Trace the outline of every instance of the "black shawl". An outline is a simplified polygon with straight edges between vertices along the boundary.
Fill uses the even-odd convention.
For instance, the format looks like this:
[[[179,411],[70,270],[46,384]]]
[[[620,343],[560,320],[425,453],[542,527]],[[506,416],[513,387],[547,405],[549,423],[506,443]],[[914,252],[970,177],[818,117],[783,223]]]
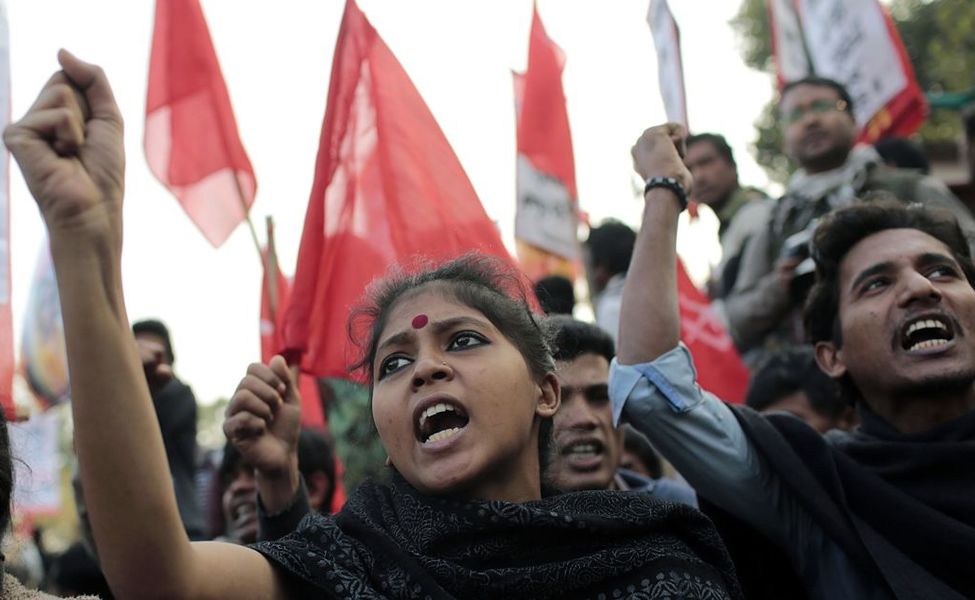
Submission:
[[[882,576],[897,599],[975,599],[975,412],[922,434],[903,434],[861,405],[861,425],[855,433],[830,432],[825,438],[794,417],[776,414],[763,418],[749,409],[733,408],[746,434],[781,479],[790,487],[816,521],[862,571]]]
[[[660,502],[640,492],[584,492],[556,495],[524,504],[500,502],[468,502],[422,497],[397,475],[389,486],[367,481],[359,487],[336,518],[309,514],[296,532],[278,541],[260,543],[254,546],[302,585],[302,596],[333,598],[572,598],[723,599],[740,597],[731,562],[712,524],[701,513],[687,506]]]

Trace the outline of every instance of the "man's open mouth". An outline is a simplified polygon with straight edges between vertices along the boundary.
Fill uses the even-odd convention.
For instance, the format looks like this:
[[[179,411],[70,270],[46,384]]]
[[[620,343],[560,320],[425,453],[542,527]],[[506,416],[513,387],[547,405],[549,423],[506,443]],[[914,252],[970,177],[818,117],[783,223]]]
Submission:
[[[568,465],[573,468],[587,471],[598,467],[602,464],[605,453],[605,445],[600,441],[596,439],[584,439],[571,442],[561,448],[561,454]]]
[[[955,329],[950,318],[940,315],[926,315],[908,321],[902,329],[900,339],[902,348],[910,352],[930,350],[948,345],[955,338]]]
[[[423,444],[437,442],[447,439],[460,432],[469,423],[469,418],[465,411],[458,405],[445,401],[441,401],[428,406],[420,412],[415,423],[415,432],[417,440]]]

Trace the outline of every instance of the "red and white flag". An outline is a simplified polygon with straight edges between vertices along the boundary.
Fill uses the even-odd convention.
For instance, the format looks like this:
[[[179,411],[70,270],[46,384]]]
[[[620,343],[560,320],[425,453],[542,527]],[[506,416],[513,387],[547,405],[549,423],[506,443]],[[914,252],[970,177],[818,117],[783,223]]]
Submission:
[[[688,122],[679,29],[666,0],[651,0],[647,17],[654,41],[658,63],[658,81],[668,121],[682,124],[688,128]]]
[[[527,276],[534,281],[555,273],[573,280],[580,269],[579,243],[577,238],[578,212],[573,150],[562,80],[564,57],[561,49],[548,37],[535,6],[533,13],[526,73],[514,75],[517,125],[517,197],[515,225],[518,258]]]
[[[14,361],[11,301],[10,246],[9,167],[9,154],[5,146],[0,149],[0,406],[5,412],[8,422],[15,418],[12,392]],[[11,100],[8,20],[5,0],[0,0],[0,130],[4,129],[10,122]]]
[[[219,247],[245,218],[256,194],[256,181],[253,169],[240,140],[229,97],[201,7],[198,0],[157,0],[148,85],[144,147],[151,171],[176,197],[189,217],[214,247]]]
[[[845,86],[853,99],[855,120],[860,128],[860,141],[870,143],[884,136],[907,136],[917,131],[928,113],[927,101],[917,82],[907,53],[890,15],[877,0],[768,0],[768,6],[776,68],[779,85],[813,74],[836,80]]]
[[[262,285],[260,324],[261,346],[261,360],[266,364],[275,355],[284,352],[284,344],[281,334],[282,328],[279,324],[283,321],[290,294],[290,281],[280,270],[275,249],[273,223],[269,216],[267,222],[267,245],[263,252],[264,270]],[[328,431],[328,424],[317,378],[307,373],[299,373],[299,393],[301,400],[301,421],[302,427],[318,430]],[[332,502],[329,512],[337,513],[345,503],[346,497],[343,481],[344,466],[337,452],[334,452],[335,473]]]
[[[687,274],[682,262],[678,258],[677,273],[678,296],[681,326],[681,338],[692,354],[698,371],[697,381],[700,386],[728,403],[743,403],[750,378],[750,373],[740,357],[720,319],[711,308],[708,298],[696,287]]]
[[[438,261],[476,250],[510,260],[494,224],[488,217],[460,163],[410,78],[353,0],[348,0],[336,43],[326,110],[319,146],[314,183],[306,215],[290,303],[285,320],[284,341],[291,352],[302,355],[301,368],[320,376],[349,377],[347,367],[355,357],[346,327],[350,310],[359,300],[367,285],[395,264],[422,258]]]

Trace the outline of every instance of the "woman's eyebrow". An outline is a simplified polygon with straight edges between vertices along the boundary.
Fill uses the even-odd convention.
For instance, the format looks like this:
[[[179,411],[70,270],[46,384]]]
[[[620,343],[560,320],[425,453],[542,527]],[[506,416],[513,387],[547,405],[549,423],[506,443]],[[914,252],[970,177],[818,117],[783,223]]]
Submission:
[[[432,322],[432,327],[435,332],[439,334],[459,326],[468,325],[483,328],[490,326],[486,322],[474,317],[466,316],[460,316],[439,321]]]
[[[444,332],[459,326],[468,325],[483,328],[489,327],[488,323],[474,317],[464,316],[460,316],[439,321],[435,321],[431,322],[430,326],[437,335],[442,334]],[[378,354],[386,348],[390,346],[406,344],[412,341],[415,337],[415,332],[412,330],[403,330],[392,335],[378,345],[376,352]]]

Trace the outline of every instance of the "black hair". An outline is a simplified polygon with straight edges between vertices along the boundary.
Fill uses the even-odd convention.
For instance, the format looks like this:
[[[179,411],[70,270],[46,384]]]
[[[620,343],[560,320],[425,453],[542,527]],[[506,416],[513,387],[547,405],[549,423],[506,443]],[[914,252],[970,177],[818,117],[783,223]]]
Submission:
[[[732,149],[723,135],[711,133],[702,133],[687,136],[685,143],[685,147],[689,149],[692,146],[697,143],[706,142],[712,145],[716,152],[732,166],[737,167],[734,157]]]
[[[603,267],[612,275],[624,273],[628,270],[636,239],[636,234],[632,229],[621,222],[614,220],[608,220],[599,226],[591,229],[589,236],[585,244],[589,250],[593,267]]]
[[[298,443],[298,465],[299,471],[306,480],[314,473],[322,472],[326,475],[330,483],[329,488],[323,498],[320,512],[329,513],[336,485],[336,473],[334,449],[329,437],[323,432],[303,427],[300,432]],[[243,457],[234,445],[228,441],[225,446],[220,464],[217,471],[217,478],[221,494],[225,491],[236,476],[238,467],[242,464]]]
[[[886,164],[893,164],[896,168],[912,169],[927,175],[930,171],[930,163],[921,148],[913,142],[905,138],[897,137],[889,137],[877,141],[873,146]]]
[[[352,340],[360,349],[361,357],[350,369],[364,372],[367,379],[371,398],[377,348],[389,314],[398,302],[422,291],[435,290],[456,301],[479,311],[516,347],[528,366],[530,373],[539,381],[555,369],[550,345],[529,302],[529,293],[524,276],[512,266],[497,257],[474,253],[470,253],[435,267],[421,265],[409,270],[396,268],[387,276],[370,285],[363,303],[352,310],[347,329]],[[542,418],[539,427],[539,459],[542,472],[546,471],[551,445],[552,418]]]
[[[811,253],[816,265],[816,282],[809,293],[803,311],[803,318],[808,342],[814,345],[822,341],[830,341],[838,347],[842,347],[842,336],[838,311],[840,294],[839,289],[840,263],[853,247],[866,237],[890,229],[917,229],[943,242],[959,265],[970,285],[975,286],[975,270],[967,241],[954,215],[945,210],[925,207],[919,204],[905,205],[888,193],[878,192],[867,196],[864,202],[834,211],[820,220],[811,240]],[[846,400],[856,400],[859,396],[847,374],[840,382]]]
[[[170,365],[174,364],[174,354],[169,331],[165,324],[158,320],[154,319],[145,319],[133,323],[132,328],[133,334],[137,336],[141,333],[146,333],[157,336],[162,339],[168,362]]]
[[[811,75],[786,83],[783,87],[780,94],[780,102],[790,90],[801,85],[805,85],[830,88],[835,91],[841,100],[845,102],[845,110],[852,118],[854,114],[854,104],[852,98],[844,85],[837,81],[829,78]]]
[[[663,475],[663,464],[659,455],[647,437],[629,424],[623,424],[622,426],[624,433],[624,450],[633,454],[639,458],[646,468],[650,477],[654,479],[660,479]]]
[[[848,404],[842,396],[841,391],[837,383],[819,368],[816,362],[813,350],[810,346],[801,346],[773,354],[757,369],[752,378],[746,396],[746,405],[758,411],[766,409],[793,393],[801,391],[805,393],[811,408],[817,413],[828,419],[835,420],[840,418]]]
[[[559,314],[571,315],[576,303],[573,284],[568,278],[557,275],[552,275],[541,279],[536,282],[534,288],[535,294],[543,311],[546,315]]]
[[[558,315],[547,318],[544,323],[544,328],[552,340],[553,350],[553,357],[558,361],[571,361],[583,354],[590,353],[604,357],[607,361],[611,361],[615,355],[615,349],[614,342],[610,334],[595,324],[580,321],[564,315]]]

